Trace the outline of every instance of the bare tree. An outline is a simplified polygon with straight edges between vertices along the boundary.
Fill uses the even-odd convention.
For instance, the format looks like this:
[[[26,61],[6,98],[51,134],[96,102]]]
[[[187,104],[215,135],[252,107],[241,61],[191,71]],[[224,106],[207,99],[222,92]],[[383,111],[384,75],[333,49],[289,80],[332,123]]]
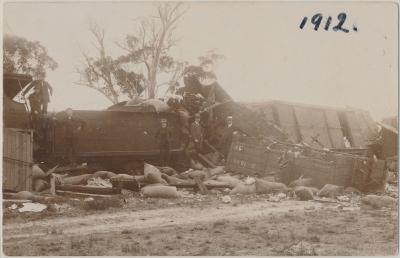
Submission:
[[[145,69],[145,86],[149,98],[155,98],[157,93],[157,75],[161,72],[173,73],[173,79],[178,76],[181,65],[172,58],[169,54],[170,49],[178,43],[174,36],[174,32],[178,21],[187,10],[182,7],[182,3],[161,3],[156,5],[157,11],[157,15],[153,17],[147,17],[139,22],[138,31],[134,34],[127,35],[124,43],[118,45],[127,51],[127,55],[119,57],[121,62],[130,62],[137,65],[143,65]]]
[[[136,95],[140,94],[144,78],[142,75],[122,68],[122,63],[117,59],[112,58],[106,51],[104,40],[105,40],[105,30],[95,23],[91,21],[89,28],[89,30],[94,40],[93,45],[97,51],[97,55],[93,57],[83,51],[82,50],[83,60],[84,58],[82,68],[78,68],[76,69],[80,76],[80,81],[76,83],[76,84],[88,87],[97,90],[109,99],[113,104],[118,103],[120,95],[126,95],[130,98]]]

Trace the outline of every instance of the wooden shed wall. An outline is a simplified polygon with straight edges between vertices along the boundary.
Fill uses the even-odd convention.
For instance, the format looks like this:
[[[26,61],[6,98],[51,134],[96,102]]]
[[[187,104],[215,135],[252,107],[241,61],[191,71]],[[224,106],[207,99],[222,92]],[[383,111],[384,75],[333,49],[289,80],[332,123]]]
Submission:
[[[3,132],[3,190],[20,191],[24,190],[31,191],[32,189],[32,175],[31,170],[33,159],[33,132],[30,130],[23,130],[11,128],[5,128]]]

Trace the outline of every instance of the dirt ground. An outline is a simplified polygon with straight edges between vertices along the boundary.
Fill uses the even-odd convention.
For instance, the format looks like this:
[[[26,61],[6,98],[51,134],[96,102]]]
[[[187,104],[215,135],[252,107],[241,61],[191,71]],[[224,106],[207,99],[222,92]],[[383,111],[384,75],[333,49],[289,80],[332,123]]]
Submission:
[[[279,202],[268,201],[268,196],[232,196],[232,203],[222,203],[220,194],[202,196],[196,194],[185,198],[173,199],[156,199],[127,196],[122,198],[121,205],[101,210],[97,207],[92,209],[82,209],[82,199],[74,199],[75,203],[61,198],[58,201],[60,205],[39,213],[21,213],[9,210],[3,206],[3,253],[12,256],[68,255],[73,256],[89,255],[93,256],[146,255],[189,255],[214,256],[227,255],[235,256],[242,255],[287,255],[298,246],[296,254],[334,256],[361,255],[396,255],[398,251],[398,209],[374,209],[364,206],[354,209],[346,210],[336,203],[308,201],[300,201],[288,198]]]

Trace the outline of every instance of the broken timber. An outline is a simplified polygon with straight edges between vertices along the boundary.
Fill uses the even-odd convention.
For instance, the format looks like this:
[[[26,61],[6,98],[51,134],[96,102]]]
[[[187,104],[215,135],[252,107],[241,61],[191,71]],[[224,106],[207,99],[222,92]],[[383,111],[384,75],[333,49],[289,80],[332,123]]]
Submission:
[[[60,185],[56,186],[57,193],[59,190],[64,191],[69,191],[82,193],[101,194],[110,194],[108,195],[115,194],[119,194],[121,193],[121,189],[119,188],[112,188],[96,187],[90,186],[72,185]]]
[[[209,192],[207,188],[203,183],[199,177],[194,177],[194,181],[195,181],[198,188],[201,194],[206,195],[209,193]]]

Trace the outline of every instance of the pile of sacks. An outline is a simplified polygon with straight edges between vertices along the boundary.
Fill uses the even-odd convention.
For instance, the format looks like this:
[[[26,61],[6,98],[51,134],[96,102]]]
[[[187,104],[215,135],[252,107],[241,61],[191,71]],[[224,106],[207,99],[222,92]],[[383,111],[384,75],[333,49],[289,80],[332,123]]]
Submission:
[[[196,178],[202,181],[205,186],[210,185],[224,185],[226,183],[212,179],[214,177],[225,172],[223,166],[207,169],[202,167],[202,170],[194,169],[190,169],[187,171],[180,173],[173,169],[168,167],[160,167],[158,168],[149,164],[145,163],[144,166],[144,174],[142,178],[136,178],[137,182],[142,182],[147,185],[141,188],[141,192],[145,197],[168,198],[176,198],[180,197],[176,187],[178,185],[194,185],[195,183],[194,179]]]

